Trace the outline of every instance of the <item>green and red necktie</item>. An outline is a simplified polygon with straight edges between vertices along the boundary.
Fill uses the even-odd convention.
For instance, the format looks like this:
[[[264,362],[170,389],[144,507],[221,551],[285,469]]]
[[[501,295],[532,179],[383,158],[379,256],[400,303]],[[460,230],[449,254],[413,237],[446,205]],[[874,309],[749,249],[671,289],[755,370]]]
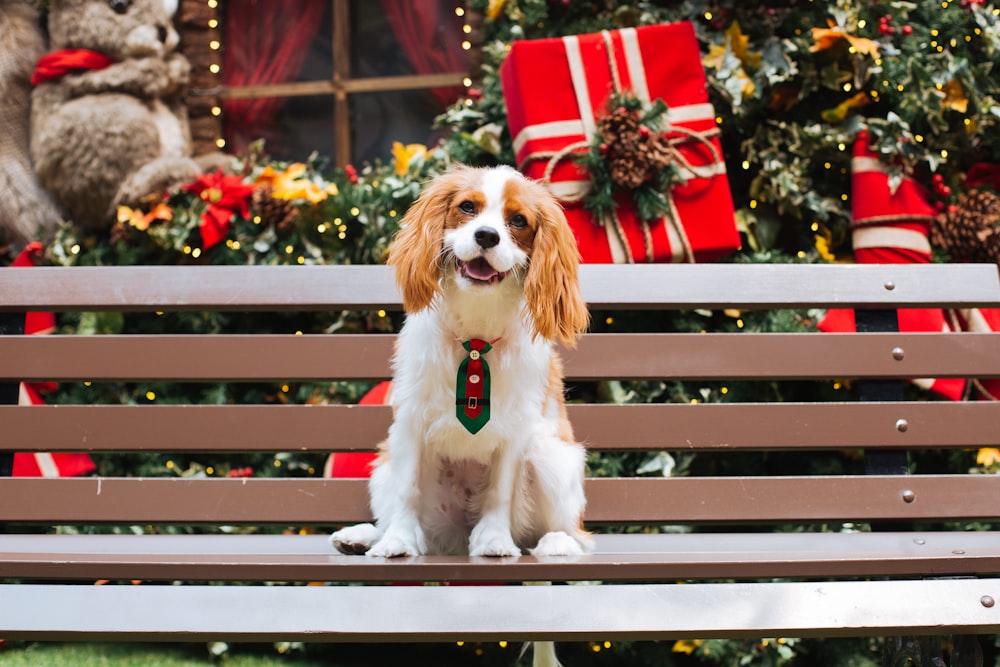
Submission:
[[[459,366],[456,387],[456,414],[459,421],[472,434],[478,433],[490,419],[490,369],[483,356],[492,349],[491,343],[480,339],[471,339],[462,343],[463,348],[469,353]]]

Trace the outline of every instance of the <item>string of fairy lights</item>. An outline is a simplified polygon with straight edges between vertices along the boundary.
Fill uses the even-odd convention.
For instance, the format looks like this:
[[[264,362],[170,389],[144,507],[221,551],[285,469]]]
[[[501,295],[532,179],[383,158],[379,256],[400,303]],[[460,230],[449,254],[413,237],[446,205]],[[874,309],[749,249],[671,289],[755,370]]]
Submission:
[[[221,81],[222,71],[222,44],[221,35],[222,27],[220,17],[220,0],[206,0],[206,5],[209,10],[210,17],[207,23],[210,32],[208,46],[213,55],[208,66],[209,73],[217,82]],[[455,15],[463,20],[461,48],[467,52],[472,50],[473,46],[471,38],[474,29],[467,19],[467,12],[464,6],[459,5],[454,8]],[[213,141],[218,149],[224,149],[227,144],[222,132],[222,122],[223,110],[220,104],[214,104],[210,110],[211,115],[219,120],[218,127],[218,134]],[[473,85],[473,79],[466,75],[461,84],[467,89]],[[221,90],[221,83],[214,88]]]

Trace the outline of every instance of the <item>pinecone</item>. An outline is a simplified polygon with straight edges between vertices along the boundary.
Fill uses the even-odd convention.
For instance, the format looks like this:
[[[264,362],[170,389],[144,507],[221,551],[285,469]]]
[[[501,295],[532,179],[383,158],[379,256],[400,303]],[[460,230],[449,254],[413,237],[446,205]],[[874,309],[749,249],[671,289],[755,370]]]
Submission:
[[[628,110],[624,107],[619,107],[603,118],[598,127],[606,153],[611,180],[619,187],[634,190],[652,177],[655,172],[669,166],[669,154],[667,141],[664,136],[652,133],[648,127],[642,126],[636,113]]]
[[[298,214],[298,210],[294,206],[291,201],[272,197],[273,189],[268,185],[262,185],[254,190],[251,197],[251,201],[253,208],[261,219],[261,223],[273,225],[278,231],[284,231],[290,228]]]
[[[1000,263],[1000,197],[989,191],[970,190],[966,193],[960,194],[956,206],[937,218],[930,231],[930,239],[933,244],[946,252],[954,262],[981,262]]]
[[[598,130],[602,137],[603,143],[607,148],[608,168],[613,183],[620,188],[634,189],[645,180],[646,174],[638,152],[638,147],[641,141],[640,126],[637,115],[623,107],[619,107],[603,118]]]

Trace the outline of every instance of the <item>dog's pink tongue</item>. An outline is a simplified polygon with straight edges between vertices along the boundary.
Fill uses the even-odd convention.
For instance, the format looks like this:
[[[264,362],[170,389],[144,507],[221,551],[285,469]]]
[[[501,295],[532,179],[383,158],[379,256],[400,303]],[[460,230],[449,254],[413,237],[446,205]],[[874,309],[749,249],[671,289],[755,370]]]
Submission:
[[[491,280],[497,275],[497,271],[483,258],[477,258],[466,263],[465,266],[467,275],[474,280],[485,281]]]

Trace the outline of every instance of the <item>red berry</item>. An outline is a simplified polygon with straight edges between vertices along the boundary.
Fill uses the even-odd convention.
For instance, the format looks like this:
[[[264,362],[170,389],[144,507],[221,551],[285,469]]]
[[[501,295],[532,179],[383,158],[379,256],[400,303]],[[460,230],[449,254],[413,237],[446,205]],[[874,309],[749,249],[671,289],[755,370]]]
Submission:
[[[913,33],[913,29],[911,25],[906,25],[902,27],[902,33],[907,36],[911,35]]]
[[[936,201],[934,204],[935,209],[939,212],[943,212],[945,210],[946,206],[944,202],[940,201]]]
[[[642,138],[648,138],[650,134],[650,127],[643,125],[639,129],[639,133]]]
[[[939,190],[940,194],[944,197],[950,197],[952,193],[952,189],[949,185],[944,185]]]
[[[932,177],[932,183],[936,185],[943,184],[944,180],[943,175],[939,173],[935,173]]]

